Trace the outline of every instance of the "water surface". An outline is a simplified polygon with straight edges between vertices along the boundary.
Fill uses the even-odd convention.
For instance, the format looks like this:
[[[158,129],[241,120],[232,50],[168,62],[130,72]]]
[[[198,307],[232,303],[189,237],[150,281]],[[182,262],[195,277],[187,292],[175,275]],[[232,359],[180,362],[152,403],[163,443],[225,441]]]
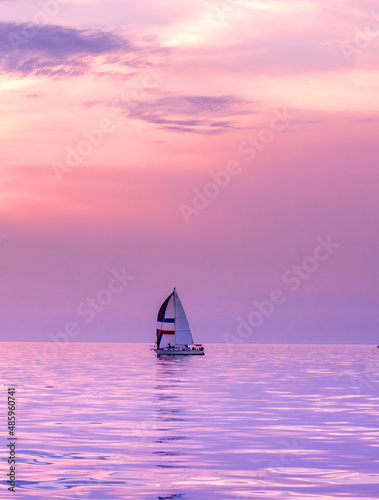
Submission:
[[[17,499],[142,499],[223,500],[276,499],[327,500],[342,498],[357,500],[379,498],[379,351],[373,346],[240,345],[233,348],[227,345],[207,345],[205,357],[157,357],[146,344],[97,344],[71,343],[54,350],[51,343],[2,343],[0,360],[3,395],[1,402],[3,449],[6,450],[6,386],[17,385]],[[5,483],[8,466],[4,451],[1,466],[2,499],[14,494],[7,491]]]

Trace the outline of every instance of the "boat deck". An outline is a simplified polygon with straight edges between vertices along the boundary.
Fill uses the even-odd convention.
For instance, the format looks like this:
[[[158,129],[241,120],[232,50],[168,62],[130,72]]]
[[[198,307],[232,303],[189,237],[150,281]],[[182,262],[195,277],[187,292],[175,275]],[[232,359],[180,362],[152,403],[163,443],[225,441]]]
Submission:
[[[195,349],[190,348],[186,349],[174,348],[162,348],[160,349],[154,349],[155,352],[160,355],[204,355],[205,353],[204,348],[200,349],[199,348]]]

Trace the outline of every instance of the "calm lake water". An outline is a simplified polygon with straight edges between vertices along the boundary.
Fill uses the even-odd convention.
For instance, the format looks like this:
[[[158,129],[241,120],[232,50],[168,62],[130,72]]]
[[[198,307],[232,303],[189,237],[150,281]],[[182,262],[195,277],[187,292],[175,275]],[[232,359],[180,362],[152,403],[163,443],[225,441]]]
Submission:
[[[144,499],[221,500],[277,499],[326,500],[340,498],[356,500],[379,498],[379,350],[375,346],[239,345],[233,350],[227,345],[206,345],[205,357],[157,357],[147,344],[70,344],[50,355],[42,365],[38,359],[52,344],[34,343],[2,343],[0,367],[3,393],[0,403],[2,420],[1,498],[42,499]],[[6,448],[7,426],[6,417],[7,387],[17,385],[17,493],[7,492],[6,475],[9,471]]]

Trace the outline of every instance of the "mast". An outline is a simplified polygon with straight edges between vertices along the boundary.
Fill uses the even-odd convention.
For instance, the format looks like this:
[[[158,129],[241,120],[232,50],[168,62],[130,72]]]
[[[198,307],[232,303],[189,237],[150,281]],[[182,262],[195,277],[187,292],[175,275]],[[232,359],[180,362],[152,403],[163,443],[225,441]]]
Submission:
[[[173,290],[173,294],[174,312],[174,320],[175,340],[175,346],[177,345],[176,334],[176,287],[174,287]]]

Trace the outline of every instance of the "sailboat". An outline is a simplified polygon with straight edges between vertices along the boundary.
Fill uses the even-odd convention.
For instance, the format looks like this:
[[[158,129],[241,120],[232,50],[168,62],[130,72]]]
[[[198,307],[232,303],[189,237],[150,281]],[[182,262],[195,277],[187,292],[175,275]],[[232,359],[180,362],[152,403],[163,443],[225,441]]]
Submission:
[[[157,341],[154,350],[158,355],[162,354],[175,355],[205,355],[203,345],[193,343],[192,335],[186,315],[181,302],[175,288],[163,303],[158,312],[157,325]]]

